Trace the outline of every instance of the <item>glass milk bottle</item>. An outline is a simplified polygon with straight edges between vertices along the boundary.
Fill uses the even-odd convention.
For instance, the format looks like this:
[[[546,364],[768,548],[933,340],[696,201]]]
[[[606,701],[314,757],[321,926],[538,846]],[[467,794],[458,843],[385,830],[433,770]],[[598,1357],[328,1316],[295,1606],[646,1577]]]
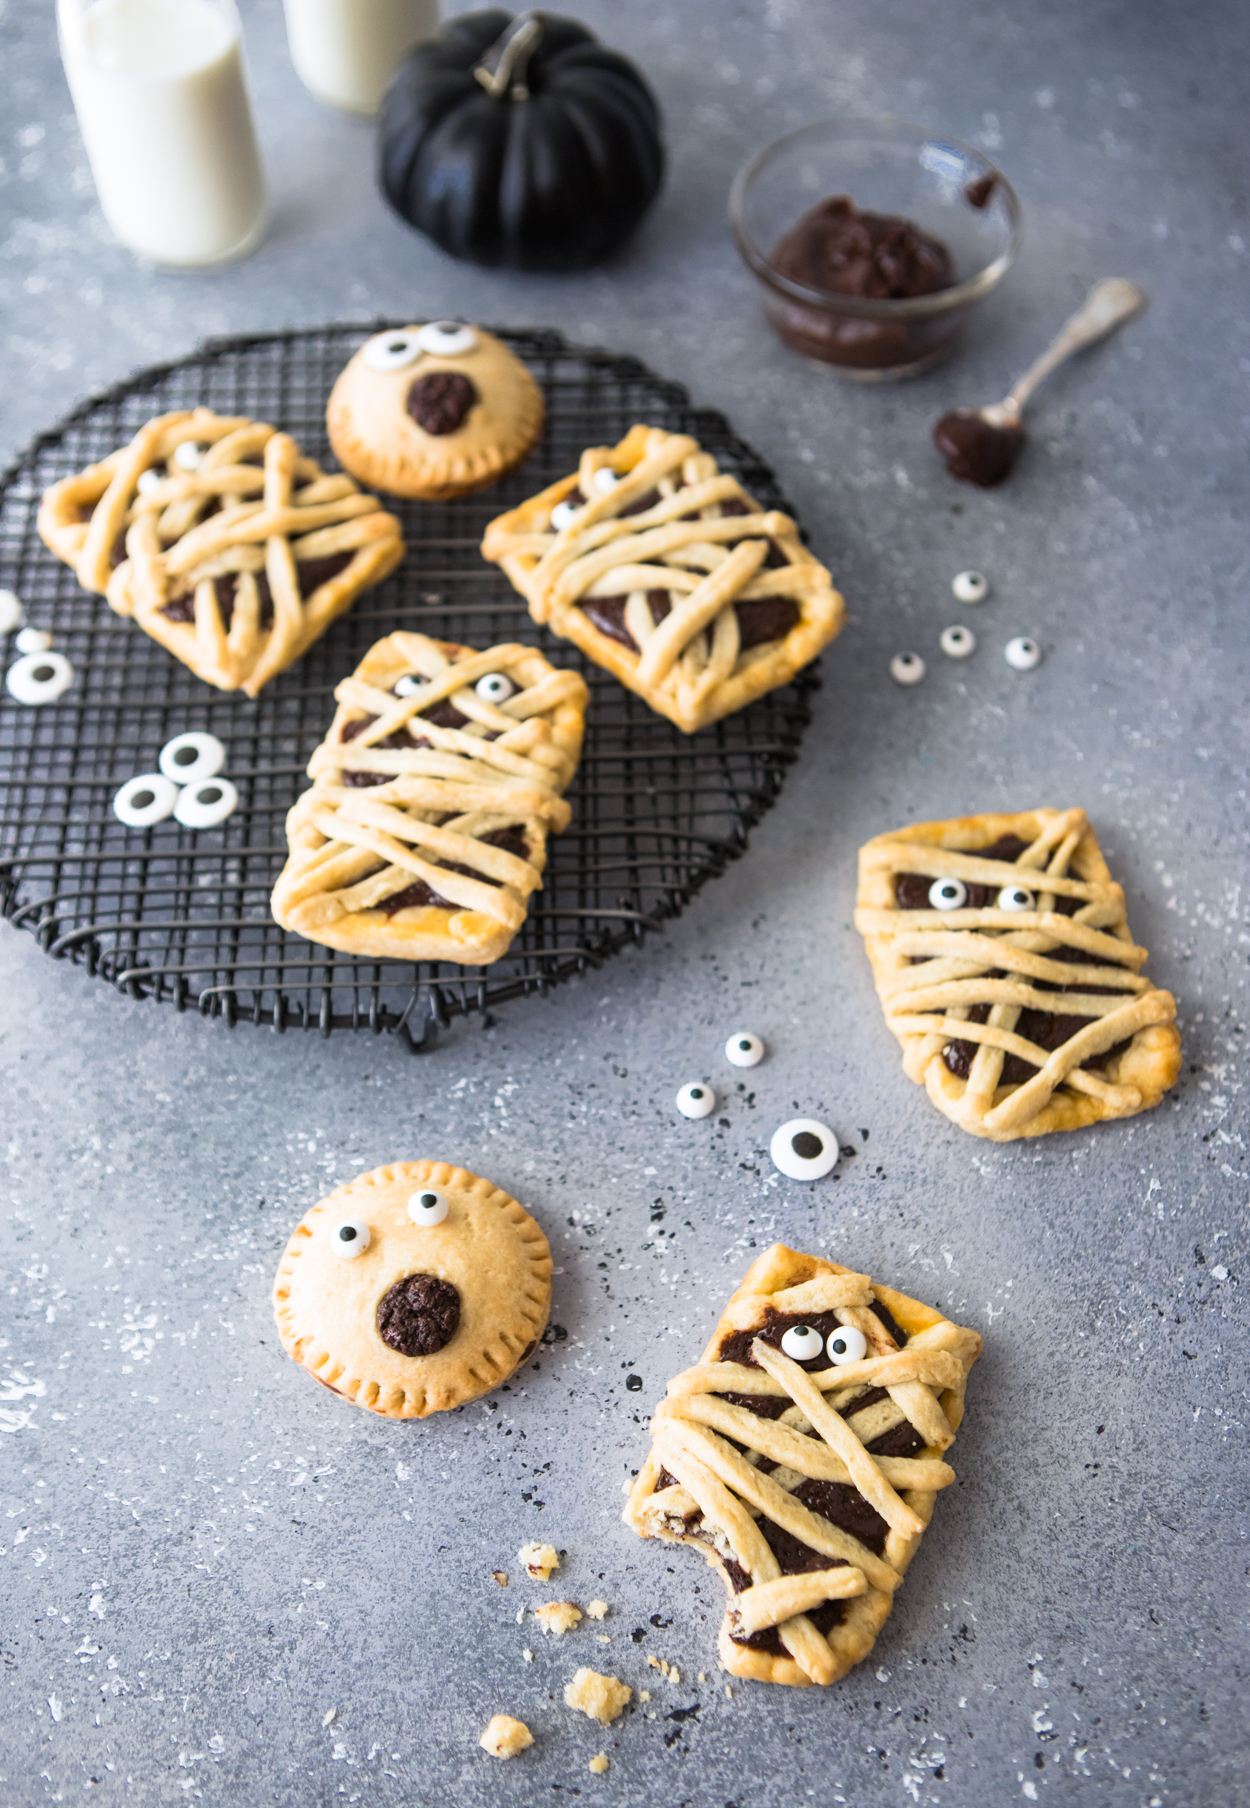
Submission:
[[[371,115],[377,113],[387,83],[407,51],[439,30],[439,0],[284,0],[288,38],[293,63],[303,83],[318,98],[350,111]]]
[[[102,209],[116,236],[131,250],[166,266],[204,266],[239,257],[254,247],[263,233],[265,193],[242,65],[240,24],[232,0],[56,0],[62,58]]]

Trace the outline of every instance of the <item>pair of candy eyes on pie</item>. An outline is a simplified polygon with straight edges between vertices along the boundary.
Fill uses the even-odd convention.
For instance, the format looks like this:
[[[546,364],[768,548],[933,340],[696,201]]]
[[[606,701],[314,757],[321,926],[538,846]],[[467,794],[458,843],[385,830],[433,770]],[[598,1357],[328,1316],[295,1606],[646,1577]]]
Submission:
[[[810,1362],[826,1354],[833,1365],[844,1366],[864,1360],[868,1347],[864,1334],[855,1327],[842,1326],[827,1340],[811,1325],[795,1325],[787,1329],[781,1340],[781,1351],[797,1362]]]
[[[966,885],[960,879],[947,877],[935,880],[929,889],[928,902],[933,909],[944,912],[962,909],[966,903],[968,894]],[[1012,913],[1030,911],[1035,908],[1035,894],[1025,887],[1014,884],[1003,887],[997,894],[996,907],[1002,911]]]
[[[362,350],[363,361],[371,370],[386,373],[408,368],[425,355],[448,357],[468,355],[479,345],[478,335],[471,328],[452,321],[440,321],[425,325],[413,331],[399,331],[380,334],[366,342]]]
[[[499,705],[510,699],[515,694],[517,686],[505,675],[500,673],[487,673],[477,680],[473,688],[478,696],[490,704]],[[394,688],[394,694],[401,697],[407,697],[419,694],[429,681],[419,675],[407,674],[398,680]]]
[[[335,1255],[343,1259],[351,1259],[365,1252],[371,1244],[372,1236],[369,1225],[361,1219],[346,1219],[335,1225],[331,1233],[331,1244]],[[433,1189],[425,1189],[411,1195],[407,1207],[408,1215],[414,1224],[423,1228],[432,1228],[446,1221],[450,1204],[444,1195]]]

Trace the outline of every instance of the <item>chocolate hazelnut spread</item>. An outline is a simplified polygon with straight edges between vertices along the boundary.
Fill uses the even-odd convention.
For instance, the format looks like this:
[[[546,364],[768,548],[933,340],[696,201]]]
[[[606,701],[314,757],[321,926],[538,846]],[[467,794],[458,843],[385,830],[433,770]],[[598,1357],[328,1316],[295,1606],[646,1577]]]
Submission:
[[[734,604],[739,626],[740,651],[781,638],[796,625],[800,617],[798,605],[790,598],[764,597]],[[601,632],[635,652],[640,651],[625,622],[627,597],[585,598],[579,606]],[[659,588],[646,593],[653,620],[658,624],[672,611],[669,593]]]
[[[423,880],[418,881],[385,899],[380,907],[389,918],[402,908],[430,906],[456,911],[467,908],[443,897]],[[479,838],[484,844],[500,848],[523,859],[528,858],[528,845],[523,829],[517,825],[493,831]],[[465,864],[444,862],[444,870],[474,878],[485,884],[496,885],[500,882]]]
[[[406,403],[407,412],[424,431],[434,436],[442,436],[457,430],[480,397],[472,380],[460,371],[432,371],[417,378],[409,388]]]
[[[345,568],[355,556],[353,551],[297,562],[296,576],[301,598],[306,597]],[[214,589],[223,628],[228,634],[232,622],[240,573],[228,572],[213,578]],[[253,573],[258,593],[259,604],[258,625],[263,630],[271,627],[274,619],[273,597],[267,574],[263,568]],[[180,622],[193,622],[195,618],[195,601],[193,589],[173,598],[160,611],[168,619]]]
[[[1026,434],[1019,425],[993,426],[977,410],[951,410],[941,417],[933,428],[933,440],[952,476],[980,487],[995,487],[1009,475],[1024,447]]]
[[[460,1298],[455,1286],[435,1276],[420,1273],[407,1276],[395,1283],[379,1301],[376,1311],[376,1324],[379,1335],[388,1346],[405,1356],[416,1357],[431,1355],[445,1347],[455,1335],[460,1321]]]

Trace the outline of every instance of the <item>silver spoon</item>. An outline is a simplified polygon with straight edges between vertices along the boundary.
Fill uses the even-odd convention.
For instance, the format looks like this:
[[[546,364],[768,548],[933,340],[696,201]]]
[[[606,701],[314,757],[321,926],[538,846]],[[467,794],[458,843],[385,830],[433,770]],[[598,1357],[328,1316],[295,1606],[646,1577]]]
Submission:
[[[1145,292],[1127,279],[1109,279],[1099,282],[1047,349],[1026,372],[1002,401],[977,409],[951,409],[935,425],[932,436],[952,475],[986,488],[1000,483],[1010,473],[1024,445],[1025,436],[1020,417],[1035,388],[1055,369],[1074,354],[1096,343],[1149,305]]]

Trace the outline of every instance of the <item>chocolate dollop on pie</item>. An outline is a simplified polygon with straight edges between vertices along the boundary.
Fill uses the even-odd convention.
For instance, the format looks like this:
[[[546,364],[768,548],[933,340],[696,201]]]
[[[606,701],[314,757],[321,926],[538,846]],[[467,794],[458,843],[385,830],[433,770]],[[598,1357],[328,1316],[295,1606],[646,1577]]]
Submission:
[[[431,1355],[444,1348],[456,1334],[460,1320],[460,1297],[454,1286],[429,1274],[415,1273],[395,1282],[379,1301],[376,1318],[379,1335],[388,1346],[406,1356],[417,1357]]]

